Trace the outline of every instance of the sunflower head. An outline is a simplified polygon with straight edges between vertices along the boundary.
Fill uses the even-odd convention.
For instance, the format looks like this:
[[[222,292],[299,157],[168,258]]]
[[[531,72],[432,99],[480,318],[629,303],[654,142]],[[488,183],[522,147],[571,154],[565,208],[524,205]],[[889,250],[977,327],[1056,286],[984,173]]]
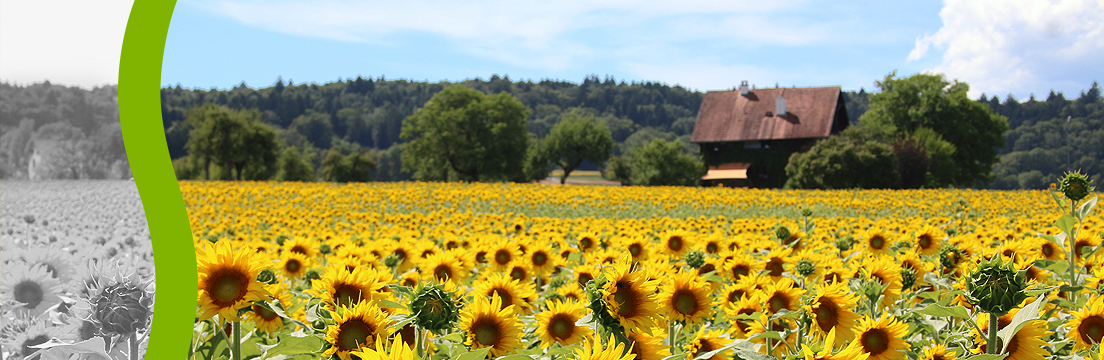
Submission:
[[[93,310],[92,315],[95,322],[99,324],[104,332],[117,335],[129,336],[147,327],[152,314],[153,297],[138,285],[127,281],[123,281],[104,287],[101,292],[91,299]]]
[[[815,264],[812,260],[808,259],[801,259],[796,263],[795,268],[797,273],[803,277],[808,277],[816,272],[816,268]]]
[[[272,269],[264,269],[259,273],[257,277],[257,281],[263,283],[271,285],[276,283],[278,280],[275,273]]]
[[[990,259],[982,261],[976,269],[970,273],[967,283],[967,299],[983,311],[1000,317],[1017,306],[1028,297],[1024,290],[1027,288],[1025,271],[1015,269],[1012,263],[1004,263],[1000,256],[994,256]]]
[[[1091,185],[1091,180],[1086,176],[1078,171],[1066,173],[1064,177],[1060,180],[1061,186],[1060,191],[1063,192],[1066,197],[1075,202],[1080,201],[1089,195],[1094,189]]]
[[[430,331],[436,334],[442,334],[452,328],[454,323],[459,319],[460,304],[456,302],[453,294],[444,290],[444,284],[428,284],[423,283],[415,293],[414,299],[409,305],[410,312],[415,318],[414,322],[419,327]]]

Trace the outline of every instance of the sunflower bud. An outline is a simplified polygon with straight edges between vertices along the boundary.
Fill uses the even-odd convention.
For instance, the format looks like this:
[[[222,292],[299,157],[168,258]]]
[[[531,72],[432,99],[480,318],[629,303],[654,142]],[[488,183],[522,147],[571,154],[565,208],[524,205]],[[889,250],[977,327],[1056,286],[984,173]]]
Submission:
[[[274,271],[270,269],[265,269],[258,274],[257,281],[268,284],[275,284],[278,280]]]
[[[23,218],[26,223],[29,224],[33,224],[36,220],[34,216],[32,215],[25,215]]]
[[[802,216],[807,218],[812,216],[813,212],[811,209],[803,209],[802,208],[801,213]]]
[[[911,267],[905,266],[900,273],[902,280],[902,289],[908,290],[912,288],[916,281],[916,271]]]
[[[849,251],[853,246],[854,242],[853,237],[847,236],[842,238],[837,239],[834,243],[835,247],[840,251]]]
[[[319,252],[322,254],[330,254],[332,251],[332,247],[328,244],[321,244],[319,248]]]
[[[319,270],[315,269],[309,269],[306,271],[305,278],[307,281],[316,280],[320,279],[321,277]]]
[[[816,267],[814,263],[809,259],[802,259],[797,262],[795,266],[797,273],[803,277],[807,277],[811,275],[816,272]]]
[[[383,264],[389,268],[394,268],[400,264],[403,260],[402,256],[401,256],[396,253],[392,253],[388,255],[383,259]]]
[[[409,306],[410,313],[415,317],[414,324],[418,327],[440,335],[452,328],[454,323],[458,320],[460,307],[454,299],[453,294],[443,290],[443,284],[420,286]]]
[[[989,260],[984,260],[970,275],[967,285],[967,299],[983,311],[989,313],[993,316],[1003,316],[1016,307],[1028,297],[1025,291],[1027,287],[1025,271],[1017,271],[1011,263],[1004,263],[1000,256],[994,256]]]
[[[1089,179],[1078,171],[1068,173],[1060,180],[1061,184],[1061,192],[1063,192],[1067,198],[1075,202],[1079,201],[1088,196],[1088,194],[1095,189],[1091,186],[1091,180]]]
[[[775,230],[775,234],[778,239],[783,240],[784,240],[790,237],[791,233],[791,232],[787,227],[783,226],[780,226]]]
[[[685,256],[685,260],[688,266],[695,269],[701,268],[705,262],[705,254],[700,251],[691,251]]]
[[[145,291],[138,286],[129,282],[121,282],[106,287],[97,295],[91,301],[93,309],[92,317],[100,326],[105,333],[127,336],[135,334],[138,330],[147,328],[152,312],[153,298]]]
[[[954,247],[944,247],[940,253],[940,264],[946,269],[955,269],[961,260],[963,253],[962,251]]]

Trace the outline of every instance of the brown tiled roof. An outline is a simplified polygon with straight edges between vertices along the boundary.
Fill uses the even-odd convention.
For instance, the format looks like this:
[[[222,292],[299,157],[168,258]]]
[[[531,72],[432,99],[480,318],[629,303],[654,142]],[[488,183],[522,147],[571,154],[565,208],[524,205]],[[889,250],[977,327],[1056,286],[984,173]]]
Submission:
[[[696,143],[781,139],[819,138],[829,136],[840,95],[840,86],[831,87],[779,88],[752,89],[747,96],[741,96],[739,90],[707,92],[703,99],[691,140]],[[784,97],[787,111],[785,116],[776,116],[776,98],[780,96]]]

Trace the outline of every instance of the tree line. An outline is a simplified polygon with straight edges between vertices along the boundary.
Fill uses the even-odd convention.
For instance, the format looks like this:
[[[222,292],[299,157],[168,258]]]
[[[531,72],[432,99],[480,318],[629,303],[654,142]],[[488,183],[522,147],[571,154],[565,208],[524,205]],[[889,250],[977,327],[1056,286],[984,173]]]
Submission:
[[[111,85],[86,89],[56,85],[46,81],[27,85],[0,82],[0,179],[121,179],[131,177],[120,127],[117,98],[117,86]]]

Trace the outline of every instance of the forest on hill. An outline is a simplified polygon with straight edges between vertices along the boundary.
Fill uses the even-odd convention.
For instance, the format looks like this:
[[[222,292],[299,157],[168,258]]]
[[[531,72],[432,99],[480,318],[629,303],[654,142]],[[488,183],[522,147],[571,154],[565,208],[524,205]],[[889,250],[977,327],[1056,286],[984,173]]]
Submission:
[[[111,85],[87,89],[55,85],[46,81],[27,85],[0,83],[0,178],[35,179],[121,179],[131,177],[119,121],[117,86]]]

